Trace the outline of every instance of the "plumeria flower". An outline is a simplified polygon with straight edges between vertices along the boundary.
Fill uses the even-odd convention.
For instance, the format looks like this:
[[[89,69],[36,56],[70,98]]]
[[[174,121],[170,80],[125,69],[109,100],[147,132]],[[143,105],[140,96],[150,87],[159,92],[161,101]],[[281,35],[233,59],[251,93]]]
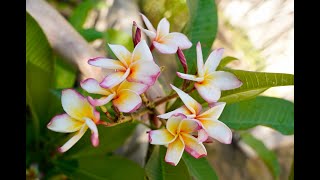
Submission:
[[[47,126],[50,130],[58,132],[66,133],[70,133],[75,132],[74,136],[63,145],[62,147],[58,148],[58,152],[65,152],[68,150],[84,135],[88,128],[92,131],[91,140],[92,144],[95,148],[99,144],[98,131],[96,124],[98,124],[100,120],[100,114],[95,109],[87,100],[87,99],[80,94],[76,91],[72,89],[67,89],[62,91],[61,101],[63,109],[66,113],[53,117]]]
[[[90,78],[81,82],[80,84],[83,89],[90,93],[103,95],[100,99],[93,99],[93,98],[89,96],[88,99],[90,103],[94,106],[101,106],[106,104],[111,101],[112,101],[113,104],[119,111],[124,112],[132,112],[139,108],[141,106],[142,102],[141,98],[139,95],[146,91],[148,88],[148,86],[144,84],[132,82],[124,81],[120,84],[110,89],[102,87],[97,80]]]
[[[185,115],[189,118],[196,120],[200,123],[203,129],[199,130],[198,135],[198,140],[202,142],[206,141],[208,138],[208,136],[217,140],[222,143],[230,144],[232,139],[232,133],[230,129],[222,122],[218,120],[218,119],[222,113],[224,108],[226,104],[225,102],[221,102],[215,103],[215,106],[211,108],[204,112],[201,112],[203,107],[199,103],[186,93],[176,87],[172,85],[171,86],[177,93],[185,105],[175,110],[158,116],[160,118],[166,119],[170,118],[173,114],[181,113]]]
[[[217,102],[221,95],[221,90],[229,90],[234,89],[240,87],[242,83],[236,76],[229,72],[221,71],[215,71],[221,61],[222,55],[224,50],[222,48],[214,50],[209,56],[204,65],[203,62],[203,58],[202,54],[201,45],[199,41],[196,48],[197,50],[197,75],[193,75],[177,72],[177,74],[180,78],[188,80],[195,81],[194,85],[200,95],[203,99],[209,103]]]
[[[177,114],[172,116],[168,120],[166,124],[166,129],[162,129],[149,131],[149,140],[151,144],[162,145],[168,145],[168,146],[165,158],[166,162],[175,166],[178,164],[184,151],[185,150],[195,158],[200,158],[207,155],[207,152],[204,146],[200,141],[199,143],[197,139],[189,133],[195,132],[200,129],[199,125],[196,120],[187,119],[187,116],[181,114]]]
[[[182,49],[182,50],[190,48],[192,44],[189,40],[184,34],[176,32],[173,32],[169,33],[170,25],[167,19],[165,18],[161,19],[158,25],[156,31],[155,29],[151,23],[147,18],[147,17],[142,14],[141,15],[143,20],[148,30],[140,26],[139,27],[150,39],[152,41],[152,45],[161,53],[166,54],[173,54],[177,52],[178,48]]]
[[[109,46],[113,52],[120,61],[101,57],[94,58],[89,60],[88,63],[91,65],[108,69],[115,70],[114,72],[106,76],[100,84],[103,88],[112,88],[120,83],[126,79],[127,81],[141,83],[150,86],[154,84],[160,74],[160,69],[158,65],[153,61],[153,57],[147,44],[145,40],[141,40],[131,54],[124,46],[120,45],[113,45],[109,44]]]

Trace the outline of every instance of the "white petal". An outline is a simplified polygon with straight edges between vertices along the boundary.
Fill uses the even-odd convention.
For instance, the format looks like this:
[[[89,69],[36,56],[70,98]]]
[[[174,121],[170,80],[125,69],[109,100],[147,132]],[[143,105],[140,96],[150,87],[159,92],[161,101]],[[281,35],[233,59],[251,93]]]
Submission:
[[[206,148],[204,146],[201,142],[198,142],[197,138],[196,138],[189,134],[183,133],[181,135],[185,144],[185,149],[189,154],[198,159],[199,158],[206,156],[207,154]]]
[[[184,114],[185,115],[190,115],[191,113],[187,107],[186,106],[182,106],[182,107],[176,109],[170,112],[165,113],[165,114],[160,115],[156,116],[163,119],[168,119],[173,115],[180,113]]]
[[[85,80],[80,82],[80,86],[86,91],[90,93],[104,95],[109,95],[110,93],[109,91],[105,89],[100,86],[98,81],[97,80],[92,78],[89,78]]]
[[[120,61],[106,58],[101,57],[97,57],[97,58],[90,59],[88,62],[88,64],[95,66],[104,68],[108,69],[117,70],[126,70],[125,66]]]
[[[155,28],[153,26],[147,17],[141,13],[139,14],[141,15],[144,22],[147,28],[151,31],[156,32]]]
[[[74,136],[67,141],[64,145],[59,148],[58,147],[58,151],[62,153],[65,152],[71,148],[74,144],[80,140],[80,139],[85,133],[88,128],[88,127],[85,123],[80,130],[74,134]]]
[[[91,141],[93,146],[96,147],[99,145],[99,139],[98,130],[96,125],[91,119],[87,118],[85,118],[85,121],[87,125],[91,131],[92,133],[91,137]]]
[[[112,100],[115,96],[115,94],[111,94],[108,96],[104,96],[98,99],[94,99],[91,97],[89,95],[88,100],[90,103],[90,104],[96,107],[97,106],[102,106],[106,104]]]
[[[190,96],[186,93],[174,86],[175,85],[170,84],[170,86],[171,86],[173,90],[175,90],[185,105],[190,111],[191,113],[196,115],[199,114],[202,108],[201,104],[200,104]]]
[[[132,63],[136,62],[137,61],[149,61],[153,62],[153,57],[149,48],[145,40],[141,40],[137,45],[134,50],[132,54]]]
[[[172,43],[176,45],[178,47],[183,50],[185,49],[189,49],[192,45],[192,44],[188,38],[184,34],[176,32],[171,32],[173,33],[170,33],[162,38],[161,41],[165,44]]]
[[[172,134],[175,135],[179,133],[179,129],[180,123],[182,120],[187,118],[186,116],[180,113],[179,113],[177,114],[176,114],[170,117],[167,122],[166,125],[167,130]]]
[[[225,124],[218,120],[201,120],[201,122],[204,128],[210,137],[211,137],[221,142],[222,143],[226,144],[230,144],[232,139],[232,132]]]
[[[164,129],[160,129],[158,130],[153,130],[148,132],[149,134],[149,140],[150,144],[165,145],[170,143],[175,140],[176,137],[169,132],[168,130]]]
[[[175,54],[177,52],[178,48],[176,45],[177,44],[170,43],[164,44],[166,43],[161,43],[154,41],[153,42],[154,47],[161,53],[164,54]]]
[[[152,31],[148,30],[145,29],[139,26],[138,26],[149,38],[152,42],[156,37],[156,33]]]
[[[120,45],[118,45],[108,44],[110,48],[115,55],[124,65],[129,66],[131,62],[131,54],[124,46]]]
[[[79,121],[75,119],[74,119],[67,114],[60,114],[62,115],[57,115],[51,119],[52,120],[48,123],[47,128],[53,131],[57,132],[68,133],[77,131],[82,127],[83,123],[84,122]]]
[[[186,74],[178,72],[177,73],[178,77],[182,78],[183,79],[189,80],[197,82],[200,82],[204,80],[204,78],[202,77],[198,77],[194,75]]]
[[[101,87],[108,89],[110,89],[118,85],[126,79],[130,73],[130,68],[129,68],[124,72],[115,72],[106,76],[102,81],[100,84]]]
[[[229,90],[237,88],[241,86],[242,84],[242,82],[233,74],[229,72],[219,71],[214,72],[210,73],[210,75],[206,76],[205,80],[206,79],[210,79],[212,85],[213,85],[221,90]]]
[[[93,107],[87,100],[86,98],[85,98],[80,94],[76,91],[72,89],[66,89],[62,91],[61,102],[62,100],[62,106],[65,112],[70,116],[75,119],[80,120],[78,121],[83,121],[83,117],[89,117],[89,118],[97,120],[95,115],[94,112],[95,111]]]
[[[125,80],[125,81],[122,82],[119,86],[117,90],[118,91],[127,89],[135,92],[140,95],[141,94],[145,92],[149,87],[150,86],[141,83],[131,82],[129,82]]]
[[[138,94],[133,91],[129,90],[122,90],[118,92],[117,97],[117,98],[112,101],[114,106],[117,107],[120,112],[126,112],[124,113],[133,112],[136,110],[141,106],[142,102],[141,98]]]
[[[135,82],[145,84],[149,86],[152,86],[160,75],[160,70],[159,66],[155,63],[151,61],[148,61],[144,60],[144,61],[140,60],[141,61],[138,61],[131,66],[131,72],[127,79],[130,82]]]
[[[170,24],[166,18],[162,18],[159,23],[157,29],[157,38],[161,38],[160,39],[168,34],[169,34]]]
[[[203,77],[204,75],[203,62],[203,58],[201,46],[200,42],[198,42],[196,47],[197,59],[197,69],[199,77]]]
[[[207,133],[204,129],[200,129],[198,132],[198,138],[197,138],[199,142],[205,142],[209,137]]]
[[[197,116],[196,119],[201,120],[217,120],[220,116],[221,115],[226,104],[225,102],[220,102],[218,103],[213,107],[209,109],[203,113]]]
[[[221,96],[221,90],[211,84],[207,83],[207,81],[203,81],[200,85],[200,83],[195,83],[194,85],[196,88],[199,94],[206,102],[210,103],[218,101]]]
[[[215,71],[219,64],[221,60],[224,50],[223,48],[218,48],[220,49],[217,49],[212,52],[211,53],[207,59],[207,61],[205,63],[204,68],[206,73],[209,73]]]
[[[174,141],[168,145],[167,152],[166,151],[165,161],[170,164],[174,166],[176,166],[179,162],[181,158],[184,151],[185,146],[183,141],[181,137],[179,135],[179,138],[176,138],[175,141]]]

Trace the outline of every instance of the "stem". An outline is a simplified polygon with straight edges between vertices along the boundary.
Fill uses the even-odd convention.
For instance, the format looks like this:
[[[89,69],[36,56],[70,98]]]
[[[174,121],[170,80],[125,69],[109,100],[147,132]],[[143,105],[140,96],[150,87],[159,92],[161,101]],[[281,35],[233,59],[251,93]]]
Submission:
[[[155,102],[154,105],[157,106],[170,100],[179,96],[177,95],[179,94],[175,93],[174,94],[167,96]]]

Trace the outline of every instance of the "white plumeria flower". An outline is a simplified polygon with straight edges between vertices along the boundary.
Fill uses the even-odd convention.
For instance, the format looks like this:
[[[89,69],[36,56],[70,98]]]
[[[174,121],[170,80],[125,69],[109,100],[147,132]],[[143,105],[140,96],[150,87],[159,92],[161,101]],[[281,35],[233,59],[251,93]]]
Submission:
[[[104,78],[100,85],[105,88],[112,88],[120,83],[126,79],[127,81],[141,83],[150,86],[154,84],[160,74],[160,69],[158,65],[154,62],[153,57],[147,44],[145,40],[141,40],[131,54],[124,46],[120,45],[115,45],[109,44],[109,46],[113,52],[120,61],[106,58],[99,57],[91,59],[87,62],[91,65],[104,68],[106,69],[115,70],[114,72]]]
[[[89,96],[88,99],[90,103],[94,106],[101,106],[106,104],[111,101],[112,101],[113,105],[118,108],[119,111],[124,112],[132,112],[136,110],[141,106],[142,102],[141,98],[139,95],[145,92],[148,88],[148,86],[144,84],[132,82],[124,81],[121,84],[114,87],[110,89],[104,88],[100,86],[97,80],[90,78],[81,82],[80,84],[83,89],[90,93],[103,95],[100,99],[93,99],[93,98]]]
[[[96,124],[98,124],[100,120],[100,114],[95,109],[87,100],[87,99],[80,94],[76,91],[72,89],[67,89],[62,91],[61,101],[63,109],[66,113],[53,117],[47,126],[50,130],[58,132],[66,133],[70,133],[75,132],[74,136],[63,145],[62,147],[58,148],[58,152],[65,152],[68,150],[84,135],[88,128],[92,131],[91,140],[92,144],[95,148],[99,144],[98,131]]]
[[[193,75],[177,72],[177,74],[180,78],[188,80],[195,81],[194,85],[202,98],[209,103],[213,103],[218,101],[221,96],[221,90],[229,90],[234,89],[239,87],[243,84],[236,76],[229,72],[221,71],[215,71],[221,61],[222,55],[224,50],[222,48],[214,50],[209,56],[204,65],[203,62],[203,58],[202,54],[201,45],[199,41],[196,48],[197,50],[197,75]]]
[[[202,107],[199,103],[186,93],[176,87],[172,85],[171,86],[177,93],[185,105],[175,110],[158,116],[160,118],[166,119],[170,118],[173,114],[181,113],[185,115],[189,118],[196,120],[200,123],[203,129],[198,131],[198,140],[202,142],[206,141],[208,138],[208,136],[217,140],[222,143],[226,144],[230,144],[232,139],[232,133],[230,129],[222,122],[218,120],[218,119],[222,113],[224,108],[226,104],[225,102],[221,102],[215,103],[215,106],[202,113],[201,114]]]
[[[164,145],[168,145],[167,152],[166,151],[165,161],[170,164],[176,166],[180,160],[182,155],[185,149],[190,155],[196,158],[200,158],[207,155],[207,151],[201,141],[200,143],[195,137],[190,134],[197,131],[201,128],[197,122],[197,121],[189,119],[183,114],[178,114],[171,116],[168,120],[166,124],[166,129],[155,130],[149,131],[149,140],[151,144]]]
[[[150,39],[151,40],[153,45],[160,53],[167,54],[173,54],[177,52],[178,48],[182,49],[182,50],[190,48],[192,44],[189,40],[184,34],[176,32],[173,32],[169,33],[170,25],[167,19],[165,18],[161,19],[158,25],[156,30],[148,19],[147,17],[142,14],[141,15],[143,20],[148,30],[140,26],[138,26]]]

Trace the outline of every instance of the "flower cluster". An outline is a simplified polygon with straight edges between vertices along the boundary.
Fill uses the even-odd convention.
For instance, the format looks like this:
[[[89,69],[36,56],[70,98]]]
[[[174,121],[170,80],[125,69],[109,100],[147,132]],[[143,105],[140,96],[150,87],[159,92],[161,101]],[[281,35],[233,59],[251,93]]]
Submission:
[[[61,98],[63,108],[66,113],[53,117],[47,126],[50,130],[65,133],[74,133],[74,136],[58,149],[60,152],[64,152],[71,148],[84,134],[88,128],[92,131],[91,140],[93,147],[99,146],[99,138],[97,124],[109,125],[100,119],[100,113],[95,109],[98,107],[105,108],[104,105],[111,102],[116,111],[123,113],[131,113],[139,109],[142,104],[142,94],[157,81],[161,71],[159,67],[155,62],[151,50],[156,49],[159,53],[166,54],[177,54],[184,69],[184,73],[177,72],[177,75],[185,81],[192,89],[196,89],[202,98],[209,103],[210,108],[204,111],[202,106],[186,92],[172,85],[172,88],[184,103],[184,105],[176,110],[156,116],[162,119],[166,119],[165,128],[156,129],[148,132],[150,144],[167,145],[167,152],[165,157],[165,161],[175,166],[180,160],[184,150],[196,158],[198,158],[208,155],[203,144],[210,138],[214,138],[222,143],[229,144],[232,138],[232,132],[226,125],[218,120],[226,104],[218,101],[221,95],[221,91],[233,89],[240,87],[242,83],[236,76],[228,72],[220,71],[216,71],[222,57],[223,49],[214,50],[210,55],[204,64],[203,60],[200,42],[199,41],[196,48],[197,54],[197,74],[188,74],[187,63],[182,51],[191,47],[192,43],[184,34],[176,32],[169,32],[170,25],[166,18],[161,19],[156,30],[145,16],[141,14],[143,20],[147,28],[147,30],[133,22],[134,31],[133,36],[134,48],[133,52],[129,52],[125,47],[120,45],[108,44],[117,59],[111,59],[103,57],[98,57],[88,60],[88,64],[94,66],[104,68],[113,71],[100,82],[93,78],[89,78],[80,82],[80,87],[89,93],[100,95],[100,98],[84,97],[76,91],[72,89],[63,90]],[[141,31],[145,33],[150,39],[149,47],[146,40],[141,40]]]

